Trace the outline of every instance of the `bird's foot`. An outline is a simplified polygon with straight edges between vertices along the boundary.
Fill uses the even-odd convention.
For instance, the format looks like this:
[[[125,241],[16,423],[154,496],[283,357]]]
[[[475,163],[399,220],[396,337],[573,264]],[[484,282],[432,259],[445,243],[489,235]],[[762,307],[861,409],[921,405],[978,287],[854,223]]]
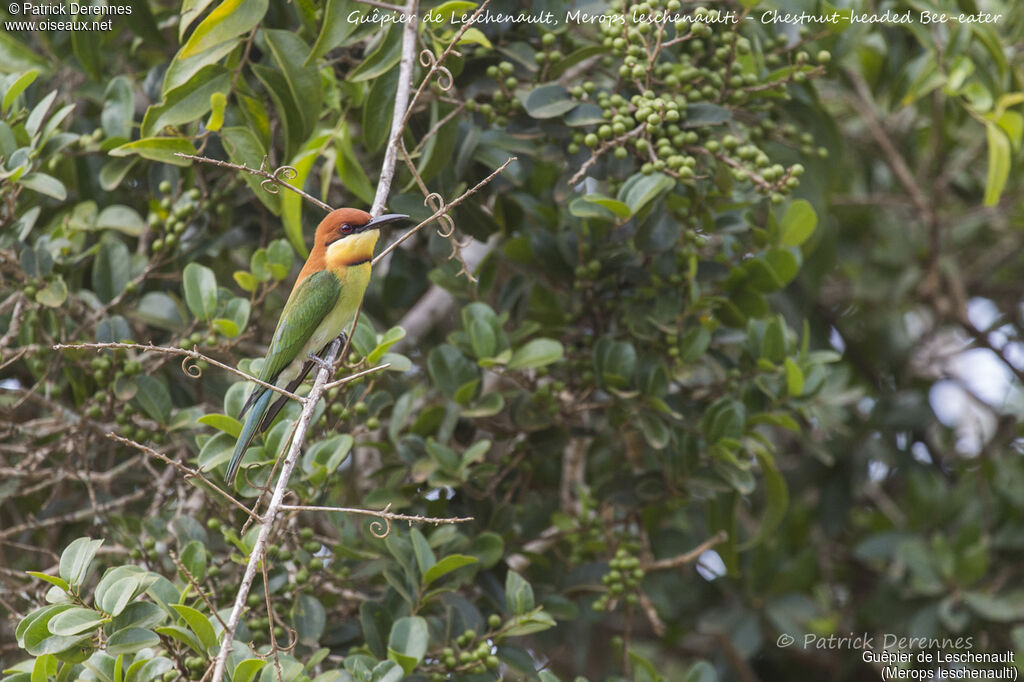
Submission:
[[[329,373],[333,373],[334,369],[333,364],[328,362],[322,358],[315,354],[311,352],[308,356],[309,360],[319,367],[329,372]]]

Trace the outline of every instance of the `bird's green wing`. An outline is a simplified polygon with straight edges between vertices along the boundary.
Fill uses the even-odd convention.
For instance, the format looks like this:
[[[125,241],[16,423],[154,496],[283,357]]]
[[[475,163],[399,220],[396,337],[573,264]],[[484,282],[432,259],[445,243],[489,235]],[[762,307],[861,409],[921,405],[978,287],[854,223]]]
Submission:
[[[327,270],[322,270],[307,277],[300,283],[287,302],[280,318],[259,376],[261,380],[269,383],[274,381],[283,369],[289,365],[302,350],[316,329],[335,306],[341,293],[341,282],[335,274]]]

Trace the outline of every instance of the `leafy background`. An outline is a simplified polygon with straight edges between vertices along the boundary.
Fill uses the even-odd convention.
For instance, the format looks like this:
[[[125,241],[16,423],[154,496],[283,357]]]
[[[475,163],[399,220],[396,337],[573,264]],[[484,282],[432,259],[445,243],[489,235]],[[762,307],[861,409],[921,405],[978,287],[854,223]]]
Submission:
[[[421,232],[378,265],[341,376],[389,362],[390,368],[332,389],[320,406],[290,492],[295,501],[474,519],[464,524],[392,524],[387,536],[365,516],[293,512],[278,526],[230,653],[231,680],[563,679],[878,679],[879,669],[851,651],[775,646],[780,634],[970,637],[972,651],[1024,650],[1021,412],[1020,191],[1015,172],[1022,134],[1021,13],[1016,3],[986,2],[997,23],[796,25],[718,22],[714,11],[760,14],[772,5],[662,2],[575,5],[539,0],[530,13],[681,11],[702,21],[669,26],[489,23],[466,30],[409,115],[389,208],[423,220],[434,212],[430,192],[450,201],[514,156],[515,161],[443,222]],[[0,506],[1,661],[10,679],[193,680],[207,674],[256,531],[243,511],[180,468],[203,468],[217,484],[233,445],[247,383],[208,364],[157,353],[52,349],[58,343],[129,341],[192,349],[246,371],[259,360],[321,211],[293,193],[269,191],[260,177],[173,156],[182,151],[269,169],[294,167],[290,182],[334,206],[370,206],[399,84],[402,26],[348,20],[387,12],[346,0],[193,0],[181,6],[138,0],[103,33],[9,30],[0,34],[0,371],[3,377]],[[233,495],[252,506],[299,411],[293,404],[249,455]],[[460,27],[439,21],[418,27],[418,47],[440,56]],[[910,2],[854,7],[856,13],[935,9]],[[474,12],[475,4],[458,0],[418,11]],[[951,16],[978,10],[968,1],[939,3]],[[490,12],[520,12],[520,4],[494,1]]]

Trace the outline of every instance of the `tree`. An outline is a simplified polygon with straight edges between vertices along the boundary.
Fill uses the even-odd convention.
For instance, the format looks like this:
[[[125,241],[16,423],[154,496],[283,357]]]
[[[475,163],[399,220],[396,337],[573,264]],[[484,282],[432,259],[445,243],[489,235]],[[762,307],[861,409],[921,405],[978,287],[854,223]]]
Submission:
[[[9,28],[1,37],[0,366],[5,371],[2,522],[6,627],[1,657],[10,679],[455,680],[514,679],[877,679],[886,662],[858,651],[1018,651],[1024,638],[1019,557],[1020,462],[1015,453],[1019,396],[1018,189],[1010,181],[1024,126],[1018,45],[1022,21],[1014,6],[940,22],[938,14],[806,11],[831,21],[803,20],[743,3],[697,7],[674,0],[612,1],[595,12],[556,3],[407,3],[401,10],[340,0],[312,4],[234,0],[172,8],[142,1],[96,32]],[[386,206],[419,224],[376,259],[371,289],[333,377],[319,371],[247,456],[233,490],[221,489],[249,380],[325,206]],[[966,342],[1004,373],[1005,401],[956,366]],[[826,647],[828,636],[862,632],[878,640]],[[944,410],[941,394],[974,401],[970,409]]]

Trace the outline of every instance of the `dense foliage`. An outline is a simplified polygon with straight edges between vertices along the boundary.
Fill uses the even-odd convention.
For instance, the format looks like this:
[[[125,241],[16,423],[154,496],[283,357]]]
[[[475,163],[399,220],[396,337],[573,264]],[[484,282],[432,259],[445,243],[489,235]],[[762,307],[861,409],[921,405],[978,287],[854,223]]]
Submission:
[[[339,512],[291,511],[275,531],[228,662],[229,680],[269,680],[718,679],[878,679],[878,671],[849,648],[776,647],[777,637],[865,632],[913,637],[971,636],[974,651],[1024,649],[1022,563],[1024,464],[1019,456],[1021,191],[1011,180],[1023,133],[1022,13],[1007,1],[997,22],[944,24],[913,22],[772,23],[748,2],[699,7],[676,0],[615,1],[590,7],[493,1],[483,11],[513,16],[464,28],[475,2],[412,3],[433,20],[419,22],[414,89],[454,42],[409,114],[388,207],[422,221],[515,156],[504,172],[378,264],[339,376],[390,364],[327,392],[290,485],[289,503],[357,507],[472,521],[437,525],[382,522]],[[55,344],[127,342],[190,350],[248,372],[261,357],[322,209],[256,175],[175,156],[193,153],[265,170],[334,206],[370,207],[393,117],[405,25],[394,12],[346,0],[189,0],[181,8],[139,0],[104,33],[16,30],[0,33],[0,411],[0,534],[3,664],[11,680],[198,680],[208,673],[259,524],[194,473],[221,485],[250,383],[205,361],[135,348],[54,349]],[[231,495],[254,509],[300,412],[293,403],[247,454]],[[514,20],[520,13],[555,17],[548,24]],[[637,21],[663,11],[681,21]]]

